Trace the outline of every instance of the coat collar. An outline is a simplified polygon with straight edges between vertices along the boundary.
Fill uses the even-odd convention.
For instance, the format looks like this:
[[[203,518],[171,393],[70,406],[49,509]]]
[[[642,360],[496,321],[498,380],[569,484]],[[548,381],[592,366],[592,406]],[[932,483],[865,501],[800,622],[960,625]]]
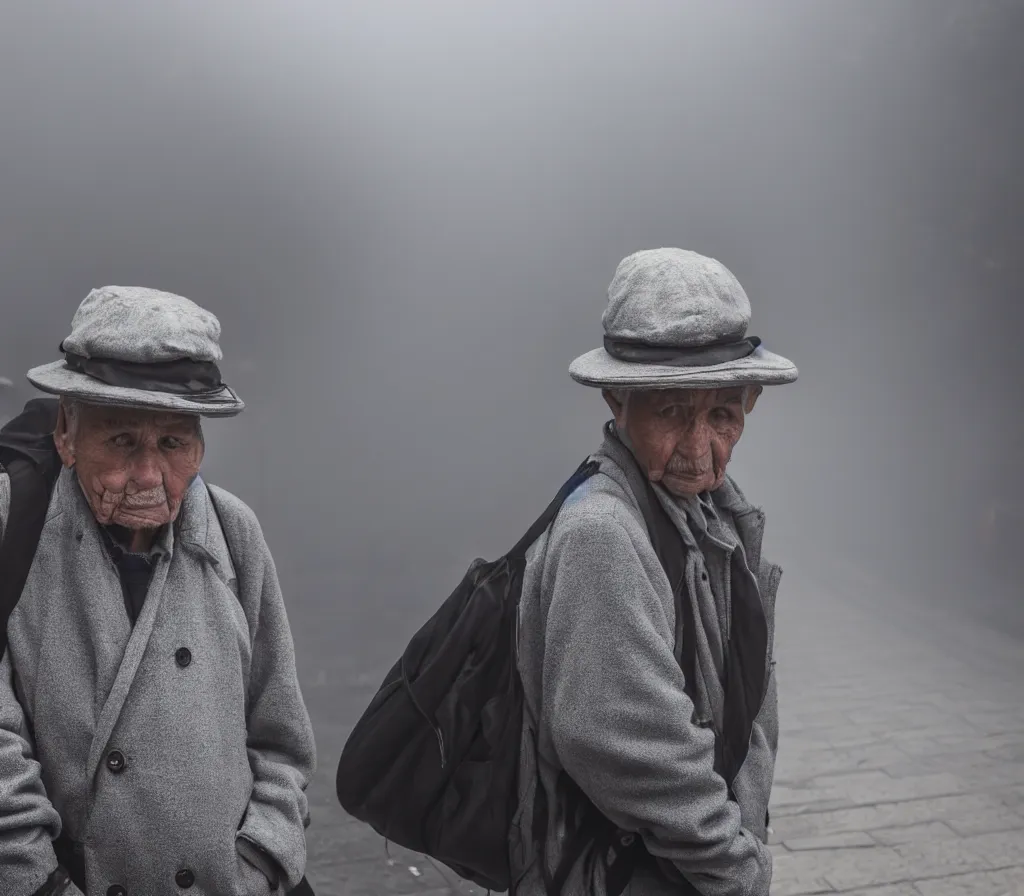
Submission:
[[[222,565],[229,554],[215,517],[207,487],[201,476],[197,476],[187,491],[174,524],[161,533],[160,552],[171,558],[177,547],[199,554],[216,565]],[[60,526],[62,534],[81,542],[86,530],[93,529],[99,537],[100,529],[73,469],[66,468],[61,471],[55,484],[47,519]]]

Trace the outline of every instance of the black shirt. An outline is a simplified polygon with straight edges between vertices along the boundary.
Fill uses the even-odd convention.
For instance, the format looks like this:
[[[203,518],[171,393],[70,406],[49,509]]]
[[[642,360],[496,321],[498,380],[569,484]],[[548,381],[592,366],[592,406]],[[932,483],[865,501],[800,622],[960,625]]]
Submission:
[[[155,563],[155,555],[148,553],[134,553],[129,550],[132,534],[131,530],[115,525],[99,527],[104,533],[107,547],[119,573],[125,607],[131,624],[134,626],[145,600]]]

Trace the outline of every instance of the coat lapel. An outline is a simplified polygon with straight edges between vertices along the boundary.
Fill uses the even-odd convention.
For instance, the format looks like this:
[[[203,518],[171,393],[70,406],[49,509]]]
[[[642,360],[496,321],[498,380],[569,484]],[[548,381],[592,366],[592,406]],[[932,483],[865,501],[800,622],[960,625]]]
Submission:
[[[130,628],[116,569],[102,543],[102,537],[73,471],[65,469],[57,480],[36,558],[42,577],[28,583],[34,591],[46,591],[37,598],[55,609],[48,616],[60,635],[54,643],[67,645],[59,662],[76,664],[79,675],[91,684],[93,699],[89,711],[92,728],[111,689],[130,637]]]
[[[89,755],[86,773],[90,780],[95,775],[122,711],[153,632],[169,577],[176,565],[184,561],[180,557],[175,561],[178,549],[184,543],[202,548],[208,528],[204,485],[198,476],[183,500],[179,518],[180,524],[174,526],[170,553],[161,558],[154,571],[142,610],[131,633],[113,683],[100,712]],[[104,550],[95,522],[93,526],[99,550]]]
[[[90,780],[96,772],[101,758],[123,708],[133,681],[151,636],[171,564],[170,557],[161,558],[154,572],[143,607],[130,636],[112,687],[101,709],[89,755],[86,772]]]

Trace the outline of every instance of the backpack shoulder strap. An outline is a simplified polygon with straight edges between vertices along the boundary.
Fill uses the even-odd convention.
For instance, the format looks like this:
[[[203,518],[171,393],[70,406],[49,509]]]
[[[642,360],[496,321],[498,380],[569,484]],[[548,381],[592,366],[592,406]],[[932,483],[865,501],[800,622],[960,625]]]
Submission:
[[[510,559],[522,559],[531,546],[547,528],[553,520],[569,495],[583,482],[598,471],[599,463],[588,457],[563,485],[542,514],[531,526],[518,542],[506,555]]]
[[[10,496],[3,528],[3,539],[0,543],[0,658],[7,651],[7,623],[20,597],[31,568],[48,511],[52,489],[62,467],[52,437],[57,418],[57,399],[34,399],[27,404],[23,413],[6,424],[0,432],[0,467],[8,476]]]

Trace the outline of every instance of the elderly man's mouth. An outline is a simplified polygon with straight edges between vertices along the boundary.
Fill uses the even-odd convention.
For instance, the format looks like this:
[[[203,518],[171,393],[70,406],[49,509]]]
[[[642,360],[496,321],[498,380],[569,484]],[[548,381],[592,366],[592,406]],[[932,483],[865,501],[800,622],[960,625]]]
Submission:
[[[166,506],[167,501],[167,492],[162,489],[153,489],[124,496],[120,502],[121,509],[129,511],[146,510]]]
[[[707,476],[710,472],[710,470],[695,470],[693,471],[667,471],[666,475],[673,478],[682,479],[698,479]]]

